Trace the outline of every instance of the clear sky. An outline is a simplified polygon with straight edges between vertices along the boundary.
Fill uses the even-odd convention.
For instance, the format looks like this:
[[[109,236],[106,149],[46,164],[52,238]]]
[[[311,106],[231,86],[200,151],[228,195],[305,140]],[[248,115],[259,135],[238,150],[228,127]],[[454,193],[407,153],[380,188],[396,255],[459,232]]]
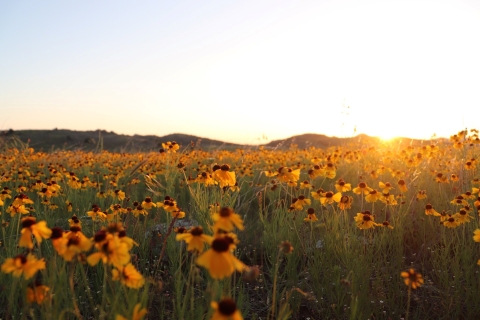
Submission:
[[[386,137],[397,136],[428,138],[433,134],[448,136],[464,128],[480,128],[480,0],[431,0],[371,1],[367,0],[271,1],[51,1],[0,1],[0,129],[43,129],[106,130],[126,134],[155,134],[184,133],[238,143],[255,143],[305,133],[318,133],[335,136],[352,136],[354,132]]]

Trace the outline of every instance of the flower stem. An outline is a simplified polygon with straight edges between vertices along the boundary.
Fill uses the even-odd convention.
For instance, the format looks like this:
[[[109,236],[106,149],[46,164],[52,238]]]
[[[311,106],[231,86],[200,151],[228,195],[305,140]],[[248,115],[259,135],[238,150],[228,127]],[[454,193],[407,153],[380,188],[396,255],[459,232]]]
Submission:
[[[275,318],[276,296],[278,272],[279,266],[279,262],[281,254],[281,250],[277,253],[277,257],[275,265],[275,270],[274,274],[275,274],[273,283],[272,296],[272,304],[271,311],[268,317],[267,316],[267,320],[270,319],[270,314],[272,319],[276,319]]]
[[[408,293],[407,308],[406,313],[405,320],[408,320],[409,316],[410,303],[411,299],[411,284],[410,284],[408,289]]]
[[[161,252],[159,258],[158,262],[157,267],[160,266],[162,260],[165,253],[168,237],[171,233],[173,229],[174,223],[175,223],[177,219],[176,215],[172,220],[170,224],[164,239]]]
[[[74,309],[74,313],[78,319],[83,319],[78,306],[77,300],[75,296],[74,277],[76,266],[76,261],[74,261],[70,266],[70,270],[69,281],[70,289],[72,293],[72,300]]]

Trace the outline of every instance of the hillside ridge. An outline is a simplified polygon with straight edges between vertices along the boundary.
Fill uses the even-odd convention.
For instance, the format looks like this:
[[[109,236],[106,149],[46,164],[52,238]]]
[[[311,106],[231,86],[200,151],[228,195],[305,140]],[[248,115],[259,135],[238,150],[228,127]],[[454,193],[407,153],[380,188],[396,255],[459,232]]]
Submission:
[[[36,150],[41,151],[68,150],[83,150],[87,151],[102,150],[117,152],[154,151],[160,149],[162,142],[175,141],[183,147],[193,145],[204,150],[217,149],[233,149],[243,147],[252,147],[263,146],[269,148],[288,148],[293,144],[300,148],[305,148],[313,146],[317,148],[327,148],[333,146],[339,146],[354,142],[360,142],[364,144],[376,145],[386,142],[379,138],[362,134],[352,137],[338,137],[321,134],[311,133],[296,135],[283,139],[274,140],[265,144],[253,145],[243,145],[186,134],[174,133],[163,136],[136,134],[132,135],[118,134],[112,131],[101,130],[81,131],[56,128],[52,130],[9,130],[1,132],[0,140],[15,140],[27,143]],[[390,142],[406,145],[420,145],[424,140],[405,138],[393,138]]]

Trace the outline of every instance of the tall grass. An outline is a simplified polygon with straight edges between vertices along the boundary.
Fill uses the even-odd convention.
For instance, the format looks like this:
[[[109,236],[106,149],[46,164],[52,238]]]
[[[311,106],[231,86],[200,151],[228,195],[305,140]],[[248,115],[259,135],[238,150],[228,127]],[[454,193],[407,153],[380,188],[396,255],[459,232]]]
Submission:
[[[188,147],[175,152],[120,154],[105,152],[64,151],[48,153],[36,152],[27,145],[3,145],[0,161],[1,188],[6,188],[2,197],[0,262],[28,252],[46,260],[46,267],[29,280],[4,272],[0,273],[0,317],[7,319],[113,319],[118,315],[131,319],[135,308],[147,308],[147,319],[208,319],[215,315],[210,303],[226,297],[232,298],[245,319],[397,319],[406,317],[407,305],[410,319],[476,319],[480,317],[480,278],[479,273],[480,245],[472,240],[473,233],[479,226],[477,168],[466,163],[478,157],[477,133],[460,132],[447,142],[431,141],[421,146],[391,145],[370,146],[360,143],[323,149],[305,149],[268,150],[261,148],[231,151],[214,150],[206,152]],[[96,250],[80,253],[71,261],[65,261],[54,248],[50,239],[29,250],[18,246],[22,230],[21,219],[28,215],[11,214],[6,211],[21,192],[34,201],[26,207],[38,221],[45,220],[49,228],[69,229],[69,220],[74,214],[81,220],[83,233],[90,238],[113,222],[122,222],[128,236],[138,243],[129,251],[130,261],[145,279],[145,284],[136,290],[112,279],[113,266],[109,264],[88,265],[87,258]],[[213,279],[207,270],[195,264],[200,253],[186,251],[186,244],[175,239],[178,229],[202,226],[206,234],[213,235],[212,207],[230,207],[243,218],[245,229],[235,231],[239,241],[233,254],[251,268],[219,280]],[[364,195],[348,191],[342,194],[353,197],[352,208],[342,211],[336,202],[323,205],[310,194],[321,188],[336,193],[335,184],[340,177],[354,188],[361,182],[380,191],[379,182],[389,182],[395,187],[390,191],[397,203],[367,202]],[[456,224],[460,207],[451,202],[454,198],[468,191],[474,196],[466,200],[471,210],[472,220],[447,229],[441,217],[424,214],[427,202],[445,216],[452,213]],[[240,190],[205,184],[196,176],[213,174],[213,164],[229,164]],[[163,202],[166,195],[174,199],[186,217],[180,218],[158,206],[135,215],[134,201],[140,205],[148,196],[156,203]],[[424,277],[425,283],[408,297],[408,289],[399,273],[412,267]],[[278,172],[282,166],[300,170],[299,180],[290,185],[275,176],[267,176],[266,171]],[[114,214],[111,205],[117,204],[128,212],[112,216],[112,220],[94,220],[87,214],[95,203],[107,214]],[[27,300],[27,290],[37,283],[49,287],[46,299],[40,303]],[[354,219],[357,213],[369,210],[378,225],[368,229],[360,229]],[[43,204],[42,189],[55,180],[62,188]],[[299,210],[292,209],[292,200],[303,194],[312,203]],[[319,221],[304,221],[309,207],[314,209]],[[286,254],[280,245],[286,240],[294,250]],[[307,173],[317,164],[321,173],[315,177]],[[323,171],[330,162],[335,172],[329,176]],[[408,191],[400,192],[399,179],[405,180]],[[125,199],[116,198],[114,190],[125,191]],[[426,189],[427,199],[417,199],[417,193]],[[301,182],[307,180],[314,188],[300,188]],[[66,200],[73,204],[71,213],[67,209]],[[100,199],[99,191],[109,196]],[[381,225],[386,220],[393,228]],[[21,184],[27,189],[16,191]],[[439,173],[448,178],[442,182]]]

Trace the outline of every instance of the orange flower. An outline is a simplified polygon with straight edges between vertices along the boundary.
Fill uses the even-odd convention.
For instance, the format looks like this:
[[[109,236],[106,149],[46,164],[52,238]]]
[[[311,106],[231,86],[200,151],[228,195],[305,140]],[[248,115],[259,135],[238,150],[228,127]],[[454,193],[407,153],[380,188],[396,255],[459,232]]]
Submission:
[[[457,220],[456,220],[454,216],[450,215],[448,215],[442,222],[445,227],[450,228],[454,228],[460,225]]]
[[[425,213],[426,215],[441,216],[441,214],[436,211],[435,210],[431,204],[427,204],[425,207]]]
[[[214,166],[213,171],[214,171],[212,176],[214,180],[218,181],[220,183],[220,187],[230,187],[235,185],[236,181],[235,172],[230,172],[230,166],[226,164],[225,164],[221,166],[218,165]]]
[[[382,193],[389,193],[392,188],[393,190],[393,187],[389,182],[383,183],[384,182],[379,182],[379,187],[382,189]]]
[[[400,274],[404,279],[404,284],[414,289],[416,289],[421,286],[424,282],[424,280],[421,274],[416,272],[413,268],[409,268],[408,272],[401,272],[401,274]]]
[[[121,241],[118,236],[114,236],[105,232],[106,231],[101,230],[95,235],[94,239],[96,243],[95,246],[99,251],[91,254],[87,259],[87,261],[91,266],[95,266],[101,259],[104,264],[110,264],[117,268],[121,268],[125,265],[130,261],[130,256],[128,246],[126,243]]]
[[[240,230],[244,230],[243,221],[239,215],[235,213],[232,209],[227,207],[222,207],[219,212],[212,215],[212,218],[215,223],[214,230],[221,229],[227,231],[233,231],[235,226]]]
[[[277,178],[282,182],[289,183],[287,182],[291,181],[296,183],[299,179],[300,173],[300,169],[292,170],[291,168],[285,167],[280,167],[278,170],[278,174]]]
[[[361,194],[368,195],[370,191],[372,191],[373,190],[369,187],[368,187],[366,183],[362,182],[360,182],[357,187],[353,189],[353,192],[357,194]]]
[[[346,182],[342,179],[339,179],[335,185],[336,190],[339,192],[346,192],[351,190],[351,184],[349,183],[344,183]]]
[[[191,229],[187,232],[176,235],[176,240],[179,241],[184,240],[188,245],[186,250],[191,251],[203,252],[205,243],[211,243],[212,237],[204,234],[201,226],[191,228]]]
[[[350,209],[353,201],[353,197],[343,195],[337,205],[340,210],[345,210]]]
[[[21,254],[11,258],[7,258],[1,267],[1,271],[5,273],[13,273],[13,276],[18,277],[23,275],[26,280],[31,278],[40,270],[45,269],[45,262],[43,258],[39,260],[32,254],[28,254],[27,257]]]
[[[41,221],[37,223],[36,218],[32,217],[27,217],[22,220],[22,228],[21,233],[22,235],[19,242],[19,246],[28,248],[32,250],[34,245],[32,239],[32,235],[34,235],[37,242],[39,245],[43,239],[49,239],[52,232],[47,226],[46,221]]]
[[[127,318],[121,315],[116,314],[115,320],[130,320],[128,319],[135,320],[141,320],[147,313],[147,309],[145,308],[141,309],[141,304],[139,303],[137,303],[134,308],[133,312],[132,317],[127,319]]]
[[[125,198],[125,193],[123,191],[119,190],[114,190],[113,197],[120,201],[124,200]]]
[[[121,267],[117,269],[112,269],[112,280],[116,281],[120,280],[122,284],[123,284],[130,288],[136,289],[140,288],[144,285],[145,281],[144,277],[142,276],[130,262],[125,267]]]
[[[237,309],[235,301],[229,298],[224,298],[218,302],[211,302],[211,306],[215,311],[210,320],[244,320],[239,310]]]
[[[333,194],[334,193],[329,191],[322,194],[321,193],[320,202],[323,205],[328,204],[332,204],[336,202],[340,202],[342,195],[340,192]]]
[[[152,203],[152,199],[150,197],[146,197],[144,201],[143,201],[141,205],[143,205],[141,206],[147,210],[152,209],[150,208],[155,207],[157,206],[153,201]]]
[[[368,195],[365,196],[365,200],[368,202],[373,203],[377,201],[382,198],[382,193],[378,192],[378,191],[374,189],[370,191]]]
[[[11,205],[7,208],[6,212],[10,213],[11,217],[12,217],[16,214],[28,214],[29,212],[29,210],[24,207],[26,206],[22,205],[18,206]]]
[[[222,279],[231,275],[235,270],[242,271],[247,267],[232,254],[230,248],[231,244],[229,240],[224,238],[216,238],[212,241],[211,248],[198,257],[196,263],[201,266],[205,268],[209,271],[210,276],[214,279]]]
[[[36,285],[32,288],[33,287],[28,287],[27,290],[27,301],[30,303],[34,303],[41,304],[45,301],[49,299],[48,293],[50,289],[49,287],[39,284],[34,284]]]
[[[305,205],[309,205],[311,204],[311,200],[306,198],[302,195],[301,195],[297,198],[293,198],[292,201],[292,206],[293,206],[295,210],[303,210],[303,208]]]
[[[418,200],[421,200],[427,198],[426,190],[419,190],[416,197],[417,197]]]
[[[178,151],[180,147],[177,142],[173,141],[171,142],[169,141],[165,143],[162,143],[162,146],[165,152],[166,150],[167,154],[169,152],[176,153],[177,149]]]
[[[408,191],[406,184],[406,182],[402,179],[398,181],[399,190],[404,193]]]
[[[366,211],[362,213],[357,213],[357,215],[354,219],[359,229],[368,229],[377,226],[377,223],[375,223],[374,218],[369,211]]]
[[[315,214],[315,212],[313,208],[309,208],[307,211],[307,217],[303,219],[305,220],[303,221],[310,222],[318,221],[318,219]]]

